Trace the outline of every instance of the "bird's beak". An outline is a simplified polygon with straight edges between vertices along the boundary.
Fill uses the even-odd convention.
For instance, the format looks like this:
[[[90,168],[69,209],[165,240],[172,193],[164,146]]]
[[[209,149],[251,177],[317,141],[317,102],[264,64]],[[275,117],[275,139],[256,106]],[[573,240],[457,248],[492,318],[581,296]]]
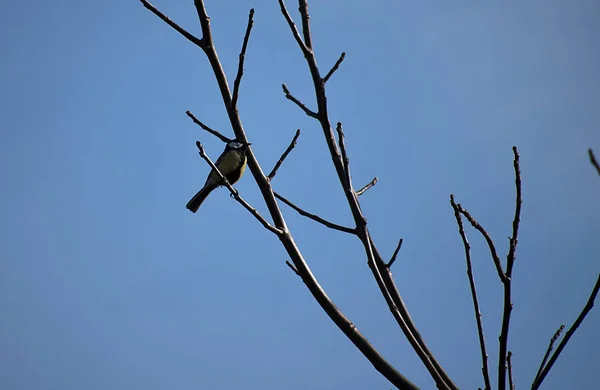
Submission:
[[[252,144],[250,143],[246,143],[246,146],[250,146]]]

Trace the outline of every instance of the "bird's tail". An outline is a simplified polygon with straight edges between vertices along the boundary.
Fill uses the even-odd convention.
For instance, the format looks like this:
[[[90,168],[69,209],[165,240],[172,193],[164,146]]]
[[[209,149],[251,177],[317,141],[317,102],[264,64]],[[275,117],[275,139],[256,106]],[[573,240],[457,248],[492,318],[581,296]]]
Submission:
[[[191,200],[187,203],[186,208],[192,212],[195,213],[206,198],[214,188],[214,187],[210,186],[206,186],[201,189],[201,190],[197,192]]]

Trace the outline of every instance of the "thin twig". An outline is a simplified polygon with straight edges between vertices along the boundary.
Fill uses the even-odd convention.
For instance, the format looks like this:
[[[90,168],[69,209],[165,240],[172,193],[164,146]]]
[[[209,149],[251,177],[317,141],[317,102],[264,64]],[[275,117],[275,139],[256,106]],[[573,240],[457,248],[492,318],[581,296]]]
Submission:
[[[355,229],[336,224],[328,221],[320,217],[315,214],[310,213],[304,210],[276,192],[274,192],[274,196],[293,209],[303,216],[313,220],[329,228],[351,234],[356,234]]]
[[[400,249],[403,243],[403,239],[401,238],[400,238],[396,248],[395,249],[392,256],[390,260],[386,265],[387,269],[391,268],[391,267],[396,260]]]
[[[574,323],[567,331],[556,350],[552,355],[548,362],[548,363],[532,386],[532,390],[537,390],[551,369],[574,333],[581,324],[594,305],[595,299],[600,289],[600,273],[596,282],[596,283],[584,308]]]
[[[535,383],[538,379],[540,377],[541,373],[545,367],[546,364],[552,350],[553,350],[554,344],[560,336],[566,325],[562,324],[555,333],[550,340],[549,344],[535,377],[533,383]]]
[[[374,177],[374,179],[363,187],[357,191],[356,190],[356,195],[359,196],[363,195],[364,193],[372,187],[378,182],[378,178],[376,177]]]
[[[340,150],[344,168],[346,184],[344,185],[344,189],[350,193],[354,192],[352,185],[349,163],[349,159],[347,154],[345,142],[345,137],[341,121],[336,124],[336,130],[338,134],[338,142]]]
[[[310,29],[310,16],[308,12],[308,4],[306,0],[299,0],[299,11],[301,15],[303,33],[305,45],[311,50],[313,49],[312,45],[312,41]]]
[[[287,9],[283,0],[278,0],[280,7],[281,12],[286,20],[295,39],[297,43],[306,56],[310,51],[306,44],[302,39],[295,24],[292,19]]]
[[[518,150],[516,146],[513,146],[512,151],[513,149],[514,159],[513,163],[515,174],[516,199],[514,219],[512,225],[512,236],[510,239],[510,243],[509,252],[507,256],[506,276],[511,279],[513,266],[515,261],[515,257],[518,240],[518,235],[522,202],[522,184]]]
[[[496,250],[494,243],[487,231],[481,226],[461,204],[457,204],[458,209],[460,213],[464,215],[472,226],[481,233],[487,243],[494,263],[499,277],[502,281],[507,278],[502,268],[501,262]]]
[[[204,45],[204,41],[196,37],[192,34],[187,31],[174,22],[150,3],[146,0],[140,0],[144,7],[148,9],[169,25],[183,36],[193,43],[202,48]]]
[[[589,151],[588,152],[591,164],[594,166],[600,176],[600,166],[596,159],[594,154],[591,148],[587,150]]]
[[[347,169],[349,160],[346,149],[345,144],[345,136],[343,131],[342,124],[341,122],[338,122],[336,126],[336,130],[338,134],[338,141],[341,153],[343,164],[344,162],[344,168]]]
[[[263,217],[260,214],[256,209],[251,206],[240,196],[238,191],[231,185],[227,179],[219,170],[216,166],[208,156],[205,151],[202,144],[198,141],[196,141],[196,145],[199,150],[200,155],[211,167],[217,174],[224,184],[229,190],[232,196],[245,208],[267,229],[273,233],[279,236],[283,234],[282,230],[277,228],[272,225]]]
[[[491,385],[489,373],[487,349],[484,336],[481,314],[472,267],[470,247],[463,225],[461,215],[460,206],[455,203],[454,195],[450,195],[451,206],[453,207],[455,217],[464,248],[467,267],[467,274],[469,282],[474,309],[479,340],[482,364],[482,373],[486,390],[491,390]]]
[[[506,385],[506,362],[508,346],[508,336],[509,332],[511,315],[513,307],[511,295],[512,295],[512,272],[516,256],[516,250],[518,242],[518,237],[522,200],[522,185],[518,151],[515,145],[512,149],[514,154],[513,167],[514,165],[516,194],[515,205],[515,212],[512,227],[512,235],[510,239],[509,250],[507,256],[506,273],[505,271],[506,278],[502,280],[504,293],[503,302],[503,312],[501,330],[499,338],[498,377],[498,390],[504,390]]]
[[[267,178],[270,182],[275,176],[278,170],[284,161],[287,157],[289,153],[293,150],[297,143],[298,138],[300,135],[300,129],[297,129],[295,135],[287,148],[281,156],[277,162],[272,170],[267,177]]]
[[[508,351],[507,356],[508,371],[509,385],[510,390],[515,390],[515,386],[513,381],[512,362],[512,355],[513,355],[511,351]]]
[[[340,65],[343,61],[345,58],[346,53],[344,52],[342,52],[339,58],[331,69],[323,79],[323,82],[326,83],[330,78],[338,69]]]
[[[286,264],[297,276],[301,277],[301,276],[299,272],[296,268],[290,261],[286,260]]]
[[[246,30],[244,37],[241,51],[239,55],[239,60],[236,78],[235,78],[231,104],[233,109],[236,109],[239,93],[239,89],[241,81],[244,71],[244,63],[245,55],[253,23],[254,9],[252,8],[249,12],[248,22]]]
[[[219,132],[209,127],[199,120],[188,110],[187,112],[186,110],[186,115],[192,119],[194,123],[198,125],[204,130],[215,136],[225,143],[228,143],[232,141],[231,139],[223,135]]]
[[[301,109],[309,116],[314,118],[318,118],[318,114],[307,107],[290,93],[286,85],[287,84],[282,84],[282,88],[286,98],[294,103]]]

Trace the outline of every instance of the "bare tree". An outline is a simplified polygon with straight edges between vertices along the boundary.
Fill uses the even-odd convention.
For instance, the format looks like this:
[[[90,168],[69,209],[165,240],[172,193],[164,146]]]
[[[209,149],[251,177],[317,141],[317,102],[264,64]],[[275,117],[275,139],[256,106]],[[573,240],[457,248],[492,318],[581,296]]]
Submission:
[[[327,220],[302,208],[273,190],[272,182],[285,159],[294,148],[300,134],[298,129],[289,145],[268,175],[266,176],[250,147],[248,154],[248,166],[262,194],[270,215],[271,222],[243,199],[239,193],[218,170],[205,152],[201,142],[196,142],[200,155],[221,178],[233,197],[269,231],[276,235],[291,259],[287,264],[304,283],[322,309],[346,336],[383,376],[399,389],[419,389],[393,366],[377,351],[357,328],[335,305],[316,279],[297,245],[280,209],[277,199],[302,215],[329,228],[355,236],[362,244],[369,268],[393,317],[439,389],[459,389],[428,348],[410,315],[392,275],[391,268],[402,245],[402,238],[390,259],[386,261],[375,246],[358,198],[377,183],[377,178],[356,191],[352,180],[349,157],[346,150],[344,130],[340,121],[334,127],[329,118],[326,94],[326,84],[344,61],[346,53],[342,53],[334,65],[324,76],[318,66],[314,51],[307,0],[298,1],[302,29],[297,28],[283,0],[278,0],[280,8],[295,41],[305,58],[314,86],[316,109],[312,109],[293,95],[285,84],[282,85],[284,96],[296,105],[308,116],[316,120],[322,131],[342,190],[353,218],[353,226],[344,226]],[[512,377],[512,352],[508,350],[508,336],[512,306],[511,277],[516,256],[522,199],[519,157],[516,147],[513,147],[516,193],[516,202],[512,233],[505,267],[501,261],[493,241],[485,229],[451,196],[451,202],[464,246],[469,280],[475,312],[482,359],[482,371],[485,389],[492,389],[489,372],[488,358],[470,256],[470,248],[462,222],[463,215],[473,227],[483,235],[487,243],[500,280],[504,288],[504,304],[498,361],[498,389],[505,390],[508,369],[509,387],[514,388]],[[194,4],[199,18],[202,34],[199,38],[182,28],[146,0],[140,0],[144,6],[204,52],[212,69],[236,139],[249,142],[237,109],[238,96],[244,71],[244,60],[253,24],[254,9],[250,10],[233,87],[231,91],[212,38],[209,16],[202,0],[195,0]],[[574,332],[592,307],[600,285],[600,275],[587,304],[554,353],[547,359],[560,332],[553,338],[531,389],[538,388]],[[187,115],[203,129],[225,142],[232,140],[201,122],[188,110]],[[590,149],[590,158],[600,172]]]

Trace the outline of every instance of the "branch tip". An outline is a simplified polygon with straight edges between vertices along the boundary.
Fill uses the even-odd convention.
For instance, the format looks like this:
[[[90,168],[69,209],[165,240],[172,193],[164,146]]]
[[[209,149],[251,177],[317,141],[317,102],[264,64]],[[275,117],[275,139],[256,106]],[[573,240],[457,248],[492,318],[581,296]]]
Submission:
[[[292,140],[287,148],[281,156],[277,162],[272,170],[267,177],[267,178],[270,182],[275,176],[278,170],[291,151],[295,148],[298,139],[300,135],[300,129],[297,129],[297,130]]]
[[[287,84],[282,84],[282,88],[286,98],[296,104],[299,108],[303,110],[307,116],[314,118],[319,118],[318,114],[310,109],[303,103],[291,94],[289,90],[286,85]]]
[[[215,136],[225,143],[229,143],[233,140],[223,135],[219,132],[213,129],[206,125],[195,117],[189,110],[186,110],[186,115],[191,118],[193,122],[199,126],[204,130]]]
[[[244,64],[245,56],[250,35],[253,24],[254,8],[250,8],[249,15],[245,35],[244,35],[242,47],[239,55],[239,59],[237,73],[234,83],[233,93],[232,94],[231,107],[236,110],[239,94],[239,90],[242,77],[244,72],[243,68]]]
[[[398,253],[402,246],[403,242],[403,238],[400,238],[398,243],[389,262],[386,264],[386,268],[390,269],[394,262],[396,261]]]
[[[323,77],[323,82],[326,83],[330,78],[338,69],[340,65],[343,61],[345,59],[346,53],[344,52],[342,52],[340,56],[334,65],[324,78]]]
[[[374,186],[378,181],[378,177],[374,177],[371,182],[370,182],[356,192],[357,196],[361,196],[362,195],[368,190]]]

